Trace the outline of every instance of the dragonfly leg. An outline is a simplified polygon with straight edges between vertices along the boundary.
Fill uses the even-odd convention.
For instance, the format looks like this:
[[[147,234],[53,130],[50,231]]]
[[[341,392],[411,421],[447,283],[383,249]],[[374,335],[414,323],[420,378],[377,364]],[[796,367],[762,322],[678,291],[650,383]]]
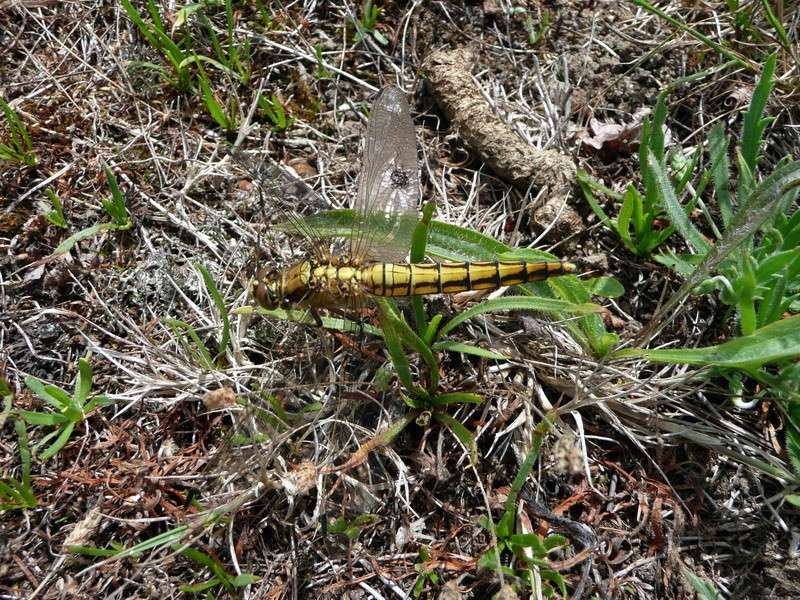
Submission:
[[[312,307],[313,308],[309,308],[309,312],[312,317],[314,320],[316,325],[321,328],[323,327],[323,322],[319,313],[316,309]]]

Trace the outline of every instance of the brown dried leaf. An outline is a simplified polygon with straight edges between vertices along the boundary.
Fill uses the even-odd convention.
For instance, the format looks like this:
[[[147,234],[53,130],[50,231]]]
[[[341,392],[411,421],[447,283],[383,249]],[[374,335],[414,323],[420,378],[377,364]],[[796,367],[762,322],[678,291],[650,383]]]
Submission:
[[[224,387],[206,393],[202,401],[207,410],[212,411],[234,406],[236,401],[236,396],[232,389]]]
[[[626,124],[603,122],[594,119],[590,120],[590,131],[584,130],[578,133],[576,137],[584,144],[598,150],[609,151],[615,153],[630,153],[636,151],[639,146],[641,135],[643,114],[634,115],[634,120]]]

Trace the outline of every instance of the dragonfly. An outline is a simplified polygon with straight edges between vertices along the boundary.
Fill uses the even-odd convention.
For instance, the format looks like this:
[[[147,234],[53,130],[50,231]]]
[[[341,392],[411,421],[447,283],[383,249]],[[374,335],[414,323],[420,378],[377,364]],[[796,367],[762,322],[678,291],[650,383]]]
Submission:
[[[554,260],[535,261],[503,260],[472,262],[435,261],[411,262],[407,260],[418,218],[420,186],[415,129],[406,95],[400,88],[390,85],[383,88],[373,102],[367,128],[358,188],[353,207],[352,230],[344,252],[332,252],[310,225],[301,218],[292,218],[292,225],[305,237],[311,248],[309,254],[285,270],[265,265],[257,274],[251,285],[251,295],[265,309],[309,309],[319,324],[318,310],[358,306],[373,297],[399,297],[457,293],[472,290],[492,290],[576,272],[576,265],[568,261]],[[310,188],[305,193],[315,194]]]

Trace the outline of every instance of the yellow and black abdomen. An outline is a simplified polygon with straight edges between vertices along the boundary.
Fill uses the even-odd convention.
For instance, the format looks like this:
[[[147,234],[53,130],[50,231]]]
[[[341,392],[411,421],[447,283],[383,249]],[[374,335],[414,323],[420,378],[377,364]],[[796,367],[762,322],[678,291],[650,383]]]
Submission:
[[[376,263],[363,268],[361,282],[367,291],[378,296],[406,296],[461,292],[470,290],[493,289],[546,279],[546,278],[576,272],[576,267],[572,263],[559,261],[528,262],[524,261],[493,261],[489,262],[440,262],[407,264],[389,263]]]

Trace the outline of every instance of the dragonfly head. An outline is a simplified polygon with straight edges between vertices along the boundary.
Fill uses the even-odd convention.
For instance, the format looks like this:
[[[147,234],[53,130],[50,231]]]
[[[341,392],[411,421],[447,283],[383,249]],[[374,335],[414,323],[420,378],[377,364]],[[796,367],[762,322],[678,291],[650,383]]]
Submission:
[[[263,268],[258,273],[252,285],[252,295],[261,306],[270,310],[278,308],[285,304],[286,300],[283,291],[283,283],[281,273],[274,269]]]

